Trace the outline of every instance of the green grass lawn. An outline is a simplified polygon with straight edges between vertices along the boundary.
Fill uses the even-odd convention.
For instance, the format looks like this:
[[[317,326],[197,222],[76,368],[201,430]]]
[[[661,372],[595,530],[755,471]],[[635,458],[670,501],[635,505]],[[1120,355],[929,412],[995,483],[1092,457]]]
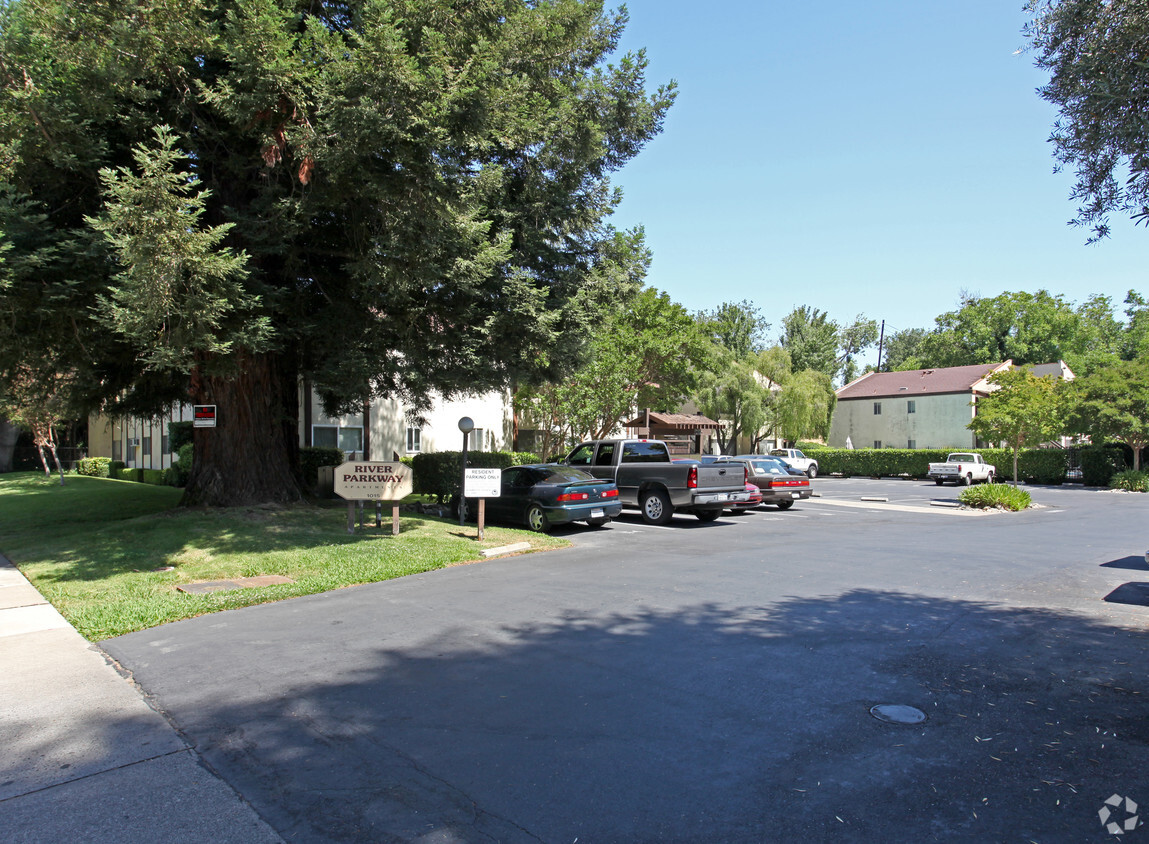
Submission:
[[[403,514],[398,537],[391,535],[390,509],[385,509],[382,528],[367,527],[353,535],[346,533],[347,507],[341,502],[276,508],[178,509],[181,489],[70,475],[63,486],[39,473],[0,474],[0,549],[85,638],[95,641],[197,615],[387,579],[481,559],[480,549],[529,540],[534,551],[569,546],[566,540],[499,527],[487,527],[483,543],[476,539],[477,528],[427,516]],[[261,575],[281,575],[294,579],[292,584],[191,595],[176,590],[180,584]]]

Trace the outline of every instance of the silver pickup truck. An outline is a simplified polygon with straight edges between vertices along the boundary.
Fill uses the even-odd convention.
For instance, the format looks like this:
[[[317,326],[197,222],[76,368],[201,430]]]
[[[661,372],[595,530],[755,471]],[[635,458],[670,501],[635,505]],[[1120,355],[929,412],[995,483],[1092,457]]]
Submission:
[[[741,463],[726,465],[719,463],[700,465],[673,463],[666,442],[646,439],[611,439],[584,442],[575,447],[562,462],[582,469],[599,478],[613,480],[618,487],[620,500],[624,507],[639,508],[646,523],[661,525],[669,522],[674,512],[692,513],[701,521],[712,521],[734,503],[748,501],[745,465]]]

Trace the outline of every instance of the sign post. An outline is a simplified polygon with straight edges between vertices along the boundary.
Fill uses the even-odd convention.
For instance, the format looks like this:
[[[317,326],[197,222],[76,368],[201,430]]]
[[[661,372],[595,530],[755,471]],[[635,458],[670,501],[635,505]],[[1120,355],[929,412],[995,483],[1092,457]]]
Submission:
[[[381,509],[383,501],[390,501],[392,505],[392,535],[399,535],[399,501],[413,492],[413,476],[410,468],[399,462],[384,463],[361,461],[347,461],[334,470],[334,493],[348,501],[348,533],[354,533],[354,515],[357,504],[361,509],[363,501],[374,501],[376,505],[376,526],[381,526]]]
[[[485,517],[485,498],[496,498],[501,496],[501,477],[502,473],[500,469],[481,468],[471,469],[464,469],[464,487],[463,494],[464,502],[467,497],[479,498],[478,521],[478,540],[482,541],[484,537]]]

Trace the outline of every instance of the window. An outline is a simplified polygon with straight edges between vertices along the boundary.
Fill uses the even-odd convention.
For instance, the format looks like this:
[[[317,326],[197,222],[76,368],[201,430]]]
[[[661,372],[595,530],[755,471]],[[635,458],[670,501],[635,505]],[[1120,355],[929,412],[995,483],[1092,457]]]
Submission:
[[[874,402],[873,409],[874,415],[881,415],[881,402]]]
[[[882,444],[880,440],[875,440],[873,448],[878,449],[882,448]]]
[[[112,442],[112,460],[118,461],[122,461],[122,444],[118,439]]]
[[[914,400],[907,400],[907,413],[912,414],[916,413],[916,404]]]
[[[312,443],[313,447],[338,448],[346,453],[357,452],[362,452],[363,444],[363,431],[361,427],[343,427],[331,425],[314,425],[312,431]]]
[[[408,453],[421,452],[421,428],[415,427],[407,427],[406,432],[406,450]]]
[[[916,447],[916,441],[911,439],[912,440],[908,440],[907,448],[912,450],[917,448]]]
[[[468,440],[468,449],[475,451],[482,451],[484,443],[484,429],[480,428],[474,428],[470,434]]]
[[[621,462],[629,463],[652,462],[665,463],[669,462],[669,457],[664,445],[660,442],[649,441],[625,443]]]
[[[591,465],[594,451],[594,445],[589,444],[582,444],[573,451],[566,462],[572,465]]]
[[[595,465],[604,466],[612,466],[615,447],[615,443],[607,443],[601,445],[595,460]]]
[[[169,454],[171,453],[169,436],[166,432],[161,437],[161,454]]]

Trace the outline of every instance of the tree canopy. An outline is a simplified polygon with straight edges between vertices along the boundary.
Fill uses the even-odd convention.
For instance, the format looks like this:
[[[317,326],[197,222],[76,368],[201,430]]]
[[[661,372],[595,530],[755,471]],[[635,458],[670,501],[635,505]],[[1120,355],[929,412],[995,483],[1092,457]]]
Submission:
[[[1127,214],[1139,222],[1149,221],[1149,132],[1145,131],[1149,90],[1149,67],[1144,60],[1145,45],[1149,35],[1149,5],[1138,0],[1029,0],[1028,9],[1034,17],[1025,30],[1034,47],[1036,66],[1050,72],[1050,82],[1038,90],[1041,96],[1059,110],[1050,139],[1058,166],[1072,168],[1078,176],[1070,198],[1079,203],[1075,224],[1092,229],[1091,240],[1109,236],[1109,217],[1111,213]]]
[[[1017,486],[1019,450],[1024,446],[1035,447],[1065,433],[1064,405],[1058,381],[1054,378],[1034,375],[1030,368],[1021,368],[994,372],[986,379],[994,389],[990,394],[977,399],[975,416],[968,426],[979,438],[995,442],[1006,442],[1013,451],[1013,484]]]
[[[1135,471],[1141,468],[1140,456],[1142,449],[1149,445],[1149,356],[1130,361],[1123,361],[1075,380],[1068,385],[1069,403],[1069,432],[1088,435],[1096,445],[1114,441],[1123,443],[1132,449]]]
[[[595,298],[614,298],[630,257],[607,222],[620,197],[609,178],[657,133],[674,96],[673,83],[647,92],[643,53],[613,57],[627,19],[592,0],[510,1],[460,4],[449,0],[160,0],[91,4],[50,0],[15,0],[0,7],[0,239],[10,270],[0,282],[0,383],[30,358],[60,356],[75,363],[82,406],[150,415],[186,399],[220,406],[220,427],[198,437],[185,502],[228,504],[296,497],[297,386],[303,377],[317,388],[330,412],[347,412],[373,397],[394,396],[425,408],[430,397],[565,377],[582,358]]]
[[[519,390],[515,398],[516,411],[543,431],[543,456],[553,456],[567,445],[584,438],[605,438],[638,409],[675,409],[693,394],[700,372],[707,370],[713,347],[690,314],[666,294],[647,287],[612,308],[601,308],[590,331],[589,356],[585,364],[568,378]]]

